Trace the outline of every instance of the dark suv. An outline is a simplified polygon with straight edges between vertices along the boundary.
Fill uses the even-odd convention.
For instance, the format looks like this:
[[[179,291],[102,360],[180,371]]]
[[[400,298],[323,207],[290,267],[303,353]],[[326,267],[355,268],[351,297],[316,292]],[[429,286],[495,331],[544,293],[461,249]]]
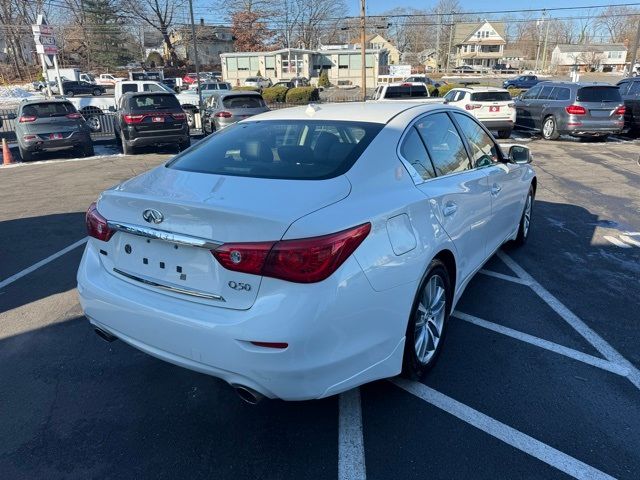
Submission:
[[[62,81],[63,92],[64,96],[71,96],[83,94],[91,95],[96,96],[100,96],[106,92],[105,87],[98,85],[82,81]]]
[[[133,92],[124,94],[119,101],[115,122],[115,136],[120,142],[124,154],[133,154],[135,147],[165,145],[170,144],[177,145],[180,151],[190,146],[190,138],[186,115],[175,95],[167,92]]]
[[[21,156],[23,161],[33,160],[33,155],[39,152],[77,149],[81,155],[90,156],[94,155],[94,150],[89,127],[83,117],[69,101],[57,99],[49,100],[26,100],[21,103],[18,110],[18,119],[15,125],[15,131]]]
[[[631,135],[640,136],[640,77],[625,78],[617,84],[619,88],[621,96],[625,105],[625,126]]]
[[[599,83],[542,82],[515,99],[516,113],[516,126],[541,132],[543,137],[548,140],[555,140],[562,134],[568,134],[577,137],[587,137],[605,139],[610,134],[618,134],[623,130],[625,109],[618,87],[610,84]]]

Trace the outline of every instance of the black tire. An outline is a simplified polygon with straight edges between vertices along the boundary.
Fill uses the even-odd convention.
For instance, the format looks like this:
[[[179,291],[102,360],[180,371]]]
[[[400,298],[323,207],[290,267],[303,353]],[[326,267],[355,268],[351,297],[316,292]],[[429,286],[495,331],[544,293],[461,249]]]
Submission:
[[[557,129],[557,124],[555,119],[552,115],[548,115],[543,121],[542,128],[542,137],[547,140],[557,140],[560,136],[560,135]],[[549,122],[550,123],[549,127],[545,128]]]
[[[184,151],[185,150],[190,147],[191,143],[191,139],[189,137],[188,139],[184,141],[179,143],[178,147],[180,152]]]
[[[19,146],[19,151],[22,161],[25,162],[33,160],[33,154]]]
[[[510,138],[512,131],[512,129],[507,129],[503,130],[500,130],[496,133],[498,133],[498,138],[501,139],[506,139]]]
[[[122,150],[124,155],[130,155],[134,154],[134,147],[130,146],[122,133],[120,133],[120,141]]]
[[[402,375],[412,379],[420,379],[435,364],[444,344],[453,296],[453,291],[451,286],[449,274],[444,264],[439,259],[435,259],[431,262],[416,294],[407,327],[403,363]],[[434,277],[438,277],[444,290],[443,294],[444,302],[442,306],[444,313],[437,343],[433,343],[436,337],[434,333],[435,321],[431,322],[424,318],[428,314],[422,311],[426,302],[423,295]],[[424,352],[427,356],[424,360],[420,358],[419,353],[415,350],[419,348],[416,342],[416,331],[419,327],[418,322],[424,319],[425,329],[432,333],[429,339],[436,348]],[[423,343],[429,344],[426,338]],[[431,307],[427,306],[429,313]]]
[[[75,93],[73,90],[69,90],[63,94],[66,96],[68,96],[72,97],[76,94]]]
[[[187,109],[185,111],[187,119],[187,124],[189,128],[190,129],[195,128],[195,115],[196,111],[194,110]]]
[[[96,96],[101,96],[102,94],[102,90],[97,88],[93,90],[93,95]]]
[[[518,233],[513,243],[517,246],[523,246],[527,241],[531,227],[531,221],[535,196],[533,186],[530,186],[529,192],[528,192],[518,228]],[[528,218],[526,217],[528,212]]]
[[[90,157],[95,156],[95,152],[93,144],[88,144],[84,145],[82,153],[84,157]]]

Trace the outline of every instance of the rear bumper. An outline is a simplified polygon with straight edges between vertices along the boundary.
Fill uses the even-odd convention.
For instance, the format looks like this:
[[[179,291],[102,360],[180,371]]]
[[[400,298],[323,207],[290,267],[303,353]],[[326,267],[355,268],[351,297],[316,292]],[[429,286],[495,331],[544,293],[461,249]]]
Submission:
[[[513,129],[515,122],[511,119],[489,120],[479,119],[482,124],[488,129],[493,130],[502,130]]]
[[[159,131],[156,135],[145,134],[144,136],[140,136],[137,132],[127,132],[128,134],[127,143],[133,147],[139,147],[180,143],[185,142],[189,139],[189,132],[186,128],[177,134],[175,131],[169,134]]]
[[[59,151],[74,148],[83,145],[89,145],[93,143],[89,134],[75,133],[68,138],[57,140],[40,140],[26,141],[23,139],[18,139],[20,146],[25,150],[32,153],[47,151]]]
[[[289,400],[302,400],[320,398],[339,393],[366,382],[395,375],[400,372],[404,347],[404,334],[411,302],[402,292],[408,291],[408,286],[383,292],[373,290],[355,259],[350,258],[327,280],[314,284],[301,285],[268,278],[262,280],[258,297],[250,310],[236,310],[212,306],[168,296],[146,287],[133,285],[107,272],[102,263],[98,251],[102,242],[89,238],[78,272],[78,290],[82,307],[90,322],[135,347],[165,361],[220,378],[231,384],[248,386],[268,397]],[[286,342],[289,346],[283,350],[253,346],[251,341]]]

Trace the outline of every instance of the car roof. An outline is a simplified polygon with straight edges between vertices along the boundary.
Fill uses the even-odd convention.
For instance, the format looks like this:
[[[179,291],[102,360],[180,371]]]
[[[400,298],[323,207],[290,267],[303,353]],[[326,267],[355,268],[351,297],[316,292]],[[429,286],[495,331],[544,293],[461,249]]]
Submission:
[[[72,103],[68,99],[64,98],[45,98],[39,97],[41,98],[33,99],[27,98],[22,100],[20,106],[29,105],[44,103]]]
[[[426,113],[432,110],[441,109],[445,106],[441,103],[433,104],[427,104],[418,102],[357,102],[339,103],[313,104],[283,109],[273,110],[259,115],[261,120],[323,120],[350,121],[385,124],[398,115],[412,108],[423,107],[422,111]]]
[[[476,87],[465,86],[463,87],[456,87],[451,90],[462,90],[462,91],[475,93],[476,92],[507,92],[509,91],[503,88],[495,87],[478,86]]]
[[[555,85],[559,85],[569,87],[581,88],[584,87],[617,87],[609,83],[603,82],[581,82],[559,81],[544,81],[537,84],[542,86],[551,84]]]
[[[248,90],[217,90],[212,94],[221,97],[232,95],[239,95],[256,96],[261,97],[261,94],[259,92]]]
[[[156,91],[152,92],[148,91],[144,91],[142,92],[127,92],[123,94],[123,98],[125,96],[132,97],[143,96],[156,95],[171,96],[175,96],[172,92]]]

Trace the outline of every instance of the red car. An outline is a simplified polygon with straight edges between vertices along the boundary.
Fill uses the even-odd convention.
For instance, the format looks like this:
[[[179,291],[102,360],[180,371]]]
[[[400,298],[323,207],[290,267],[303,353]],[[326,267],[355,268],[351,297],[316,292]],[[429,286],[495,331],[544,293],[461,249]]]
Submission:
[[[183,82],[190,85],[191,84],[195,83],[197,80],[197,78],[196,73],[187,73],[183,78]]]

